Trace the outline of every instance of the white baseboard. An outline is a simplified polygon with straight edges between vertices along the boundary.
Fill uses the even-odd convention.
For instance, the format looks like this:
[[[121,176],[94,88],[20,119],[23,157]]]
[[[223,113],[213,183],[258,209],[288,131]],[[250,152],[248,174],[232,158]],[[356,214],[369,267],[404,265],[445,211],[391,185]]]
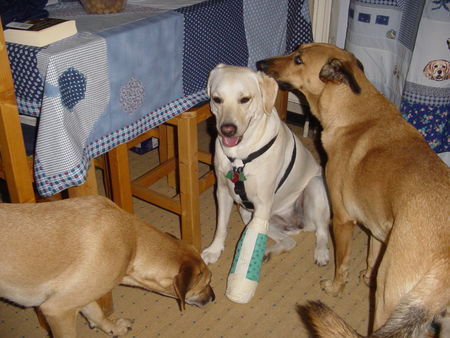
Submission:
[[[26,124],[32,126],[36,126],[36,124],[37,118],[35,117],[24,115],[20,115],[20,121],[22,124]]]

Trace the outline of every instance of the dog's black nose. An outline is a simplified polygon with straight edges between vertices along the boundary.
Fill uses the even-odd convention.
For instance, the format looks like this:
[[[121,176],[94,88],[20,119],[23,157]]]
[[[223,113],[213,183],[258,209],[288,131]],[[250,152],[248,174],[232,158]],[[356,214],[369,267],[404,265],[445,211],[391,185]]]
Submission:
[[[230,137],[234,136],[237,130],[237,129],[236,125],[232,124],[223,124],[220,129],[223,136]]]
[[[257,70],[265,72],[268,68],[270,66],[271,62],[269,59],[264,59],[266,60],[261,60],[256,62],[256,66]]]

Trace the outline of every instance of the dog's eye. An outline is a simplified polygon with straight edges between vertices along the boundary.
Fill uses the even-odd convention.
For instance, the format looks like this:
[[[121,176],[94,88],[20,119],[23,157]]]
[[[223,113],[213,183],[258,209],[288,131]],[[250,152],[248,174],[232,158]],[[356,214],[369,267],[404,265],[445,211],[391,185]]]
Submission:
[[[299,65],[303,63],[301,58],[298,54],[296,57],[295,55],[294,62],[295,64]]]
[[[221,104],[222,103],[222,99],[219,97],[213,97],[213,101],[218,104]]]
[[[246,103],[250,101],[250,97],[244,97],[240,99],[240,103],[242,104]]]

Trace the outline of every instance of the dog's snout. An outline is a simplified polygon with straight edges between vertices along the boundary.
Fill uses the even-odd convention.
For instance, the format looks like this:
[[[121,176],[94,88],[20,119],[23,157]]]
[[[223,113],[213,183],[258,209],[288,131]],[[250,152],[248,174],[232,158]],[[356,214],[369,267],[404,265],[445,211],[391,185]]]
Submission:
[[[220,129],[222,134],[227,137],[231,137],[235,135],[237,130],[237,129],[236,125],[232,124],[223,124]]]
[[[268,59],[264,59],[266,60],[261,60],[256,62],[256,66],[257,70],[261,71],[266,72],[270,65],[271,65],[271,61]]]
[[[192,298],[186,299],[186,303],[200,307],[202,307],[211,302],[214,302],[216,297],[214,292],[211,286],[208,285],[203,291],[202,294]]]

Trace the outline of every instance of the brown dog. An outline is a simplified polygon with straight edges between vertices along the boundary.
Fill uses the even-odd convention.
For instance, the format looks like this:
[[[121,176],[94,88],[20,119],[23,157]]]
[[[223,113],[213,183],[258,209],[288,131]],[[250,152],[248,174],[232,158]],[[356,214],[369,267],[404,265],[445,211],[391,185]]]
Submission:
[[[92,196],[38,204],[12,204],[0,203],[0,296],[24,306],[39,306],[48,321],[54,337],[76,337],[76,318],[79,311],[88,319],[91,327],[97,327],[112,335],[126,334],[132,322],[120,318],[114,323],[107,319],[95,300],[103,296],[119,283],[140,287],[179,299],[183,308],[185,303],[201,306],[215,299],[210,285],[211,273],[194,247],[154,228],[132,215],[125,212],[104,197]]]
[[[379,256],[380,261],[376,281],[374,328],[376,337],[411,337],[417,335],[427,327],[435,315],[444,310],[450,300],[450,170],[430,148],[418,131],[404,120],[396,107],[374,88],[365,76],[359,61],[350,53],[331,45],[314,43],[301,46],[291,54],[257,62],[257,68],[274,77],[285,89],[301,91],[306,97],[313,113],[323,125],[322,142],[327,154],[326,177],[330,193],[333,215],[333,234],[335,239],[336,269],[334,281],[324,281],[322,285],[328,294],[339,295],[348,279],[352,230],[356,223],[362,224],[371,231],[368,268],[363,277],[368,281]],[[322,303],[311,303],[304,310],[308,313],[317,335],[324,337],[350,337],[358,335]]]

